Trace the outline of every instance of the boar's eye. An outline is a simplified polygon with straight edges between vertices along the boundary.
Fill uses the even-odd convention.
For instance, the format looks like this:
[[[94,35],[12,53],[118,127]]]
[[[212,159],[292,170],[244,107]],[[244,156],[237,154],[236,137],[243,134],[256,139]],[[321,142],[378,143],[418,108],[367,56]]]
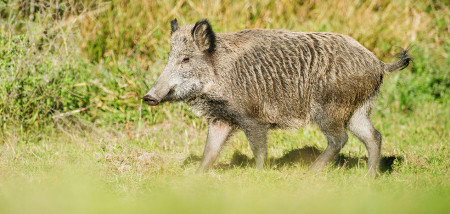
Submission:
[[[190,59],[186,57],[186,59],[185,57],[182,61],[182,63],[188,63]]]

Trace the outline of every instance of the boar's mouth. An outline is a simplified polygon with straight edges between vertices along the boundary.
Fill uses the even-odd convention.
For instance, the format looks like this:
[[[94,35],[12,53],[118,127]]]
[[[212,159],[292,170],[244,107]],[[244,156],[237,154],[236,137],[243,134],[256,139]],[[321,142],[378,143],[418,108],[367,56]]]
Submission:
[[[168,101],[173,101],[177,99],[174,97],[175,87],[177,86],[174,86],[174,87],[170,89],[168,93],[160,100],[160,103]]]

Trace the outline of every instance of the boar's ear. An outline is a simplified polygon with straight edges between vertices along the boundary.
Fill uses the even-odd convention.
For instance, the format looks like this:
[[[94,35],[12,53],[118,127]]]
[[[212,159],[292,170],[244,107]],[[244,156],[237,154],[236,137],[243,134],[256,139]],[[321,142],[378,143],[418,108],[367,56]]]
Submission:
[[[199,50],[205,52],[211,53],[214,52],[215,48],[215,44],[216,40],[215,35],[209,22],[205,19],[198,21],[193,28],[191,32],[194,41]]]
[[[177,29],[178,31],[179,27],[177,19],[176,18],[172,20],[171,23],[171,34],[173,34]]]

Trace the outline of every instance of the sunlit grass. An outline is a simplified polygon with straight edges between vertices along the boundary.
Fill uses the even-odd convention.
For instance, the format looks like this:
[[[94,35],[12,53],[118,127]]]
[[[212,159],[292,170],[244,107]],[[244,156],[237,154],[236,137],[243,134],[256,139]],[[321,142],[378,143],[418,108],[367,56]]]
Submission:
[[[8,140],[2,145],[0,155],[1,210],[5,213],[58,213],[62,210],[72,213],[99,212],[119,213],[124,212],[169,212],[208,213],[212,210],[219,213],[232,212],[244,213],[251,212],[297,212],[320,213],[324,212],[351,213],[369,212],[444,213],[449,208],[448,201],[450,188],[449,179],[448,120],[426,121],[427,117],[440,118],[448,117],[448,112],[437,105],[424,105],[423,110],[426,114],[416,113],[405,119],[404,113],[384,113],[381,119],[380,112],[374,112],[375,123],[383,134],[384,138],[382,153],[384,157],[395,155],[396,159],[390,166],[392,171],[385,171],[375,180],[365,177],[367,167],[364,159],[366,152],[361,143],[352,137],[342,153],[346,160],[355,159],[357,164],[331,166],[324,172],[317,174],[307,173],[308,165],[302,157],[291,163],[285,153],[312,146],[320,150],[326,146],[324,138],[315,127],[308,127],[300,131],[273,131],[269,137],[269,158],[285,160],[283,165],[268,165],[265,171],[257,171],[248,160],[253,157],[243,134],[239,132],[224,150],[215,168],[206,174],[195,174],[206,136],[206,129],[199,124],[193,130],[191,121],[176,120],[158,127],[159,132],[145,124],[140,133],[138,127],[129,129],[124,124],[108,130],[99,128],[82,133],[68,129],[56,134],[49,134],[48,138],[38,143],[23,143],[13,138],[13,133],[6,136]]]

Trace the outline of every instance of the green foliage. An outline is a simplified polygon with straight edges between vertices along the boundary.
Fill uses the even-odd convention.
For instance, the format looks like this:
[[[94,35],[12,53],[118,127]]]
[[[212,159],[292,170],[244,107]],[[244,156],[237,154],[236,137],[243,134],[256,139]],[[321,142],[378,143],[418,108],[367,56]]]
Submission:
[[[84,81],[88,77],[87,72],[91,66],[80,59],[67,58],[59,53],[50,53],[44,54],[40,53],[38,48],[35,43],[24,35],[14,35],[10,37],[8,35],[0,37],[0,115],[4,121],[15,121],[16,125],[28,126],[41,123],[50,123],[52,114],[56,112],[64,112],[88,106],[90,102],[86,92],[86,88],[80,87],[74,87],[75,83]]]
[[[439,65],[435,59],[431,58],[423,48],[419,47],[414,47],[410,54],[414,57],[414,60],[411,64],[411,70],[397,71],[399,72],[392,75],[393,83],[388,83],[387,87],[389,99],[385,102],[393,103],[403,111],[411,111],[428,102],[435,102],[449,104],[450,96],[450,72],[448,68],[449,63],[447,58],[446,65]],[[448,49],[450,45],[447,44],[445,48]]]
[[[36,43],[25,35],[21,34],[0,38],[0,92],[0,111],[2,127],[6,127],[8,123],[27,129],[53,123],[58,117],[67,113],[81,111],[85,119],[92,121],[100,120],[104,122],[124,122],[129,120],[130,114],[133,119],[137,119],[139,114],[147,115],[147,107],[140,113],[138,109],[140,102],[137,98],[145,88],[145,72],[141,69],[136,69],[135,65],[126,62],[118,65],[109,58],[104,62],[114,64],[108,68],[96,67],[78,55],[51,51],[43,53],[36,47]]]

